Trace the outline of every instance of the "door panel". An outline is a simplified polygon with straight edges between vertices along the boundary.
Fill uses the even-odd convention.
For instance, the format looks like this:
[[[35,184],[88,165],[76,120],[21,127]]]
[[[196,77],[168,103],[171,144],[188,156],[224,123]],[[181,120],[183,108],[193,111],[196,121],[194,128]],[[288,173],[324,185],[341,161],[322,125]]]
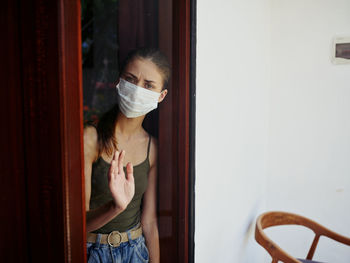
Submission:
[[[6,115],[4,119],[7,129],[2,131],[3,160],[1,164],[1,182],[5,212],[1,222],[6,226],[4,244],[6,262],[86,262],[85,233],[85,221],[82,134],[83,115],[81,29],[80,1],[61,0],[57,1],[29,0],[25,2],[6,0],[1,12],[3,21],[7,24],[4,37],[9,41],[1,43],[4,61],[1,72],[4,82],[4,87],[1,91],[2,107]],[[188,262],[188,191],[189,143],[189,0],[179,1],[155,1],[156,5],[151,7],[145,6],[148,13],[157,9],[157,46],[169,56],[173,69],[170,91],[165,102],[160,105],[159,112],[145,124],[159,138],[159,225],[162,262]]]

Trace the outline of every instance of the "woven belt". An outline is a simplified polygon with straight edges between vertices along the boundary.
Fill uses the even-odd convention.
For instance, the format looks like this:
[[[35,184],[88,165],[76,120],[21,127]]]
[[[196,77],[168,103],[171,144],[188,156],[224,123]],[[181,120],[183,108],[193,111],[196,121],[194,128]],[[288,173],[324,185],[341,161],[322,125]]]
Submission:
[[[108,244],[113,247],[118,247],[121,243],[129,241],[127,232],[126,232],[113,231],[108,234],[102,234],[101,237],[100,243],[103,244]],[[133,240],[141,236],[142,234],[142,229],[141,225],[136,228],[131,230],[130,231],[131,239]],[[98,234],[92,233],[87,233],[87,242],[90,242],[95,243],[97,239]]]

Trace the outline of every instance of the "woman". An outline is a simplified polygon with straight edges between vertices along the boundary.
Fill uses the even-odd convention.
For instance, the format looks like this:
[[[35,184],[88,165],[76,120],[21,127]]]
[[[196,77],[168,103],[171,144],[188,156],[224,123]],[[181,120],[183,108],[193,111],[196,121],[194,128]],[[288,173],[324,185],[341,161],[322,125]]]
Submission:
[[[158,103],[164,100],[167,93],[166,86],[170,76],[170,68],[165,56],[158,50],[142,48],[130,53],[121,69],[121,75],[117,86],[118,100],[116,106],[106,113],[99,122],[97,128],[89,126],[84,129],[85,186],[86,187],[87,237],[88,262],[159,262],[159,242],[156,212],[157,153],[157,144],[156,139],[152,137],[143,129],[142,124],[146,114],[157,107]],[[126,168],[122,165],[127,162]]]

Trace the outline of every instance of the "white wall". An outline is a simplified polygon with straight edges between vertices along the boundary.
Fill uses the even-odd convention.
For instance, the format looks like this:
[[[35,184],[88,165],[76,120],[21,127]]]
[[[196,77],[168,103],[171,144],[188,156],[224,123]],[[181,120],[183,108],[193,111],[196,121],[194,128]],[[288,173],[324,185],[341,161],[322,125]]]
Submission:
[[[269,105],[269,127],[267,205],[268,210],[286,210],[298,213],[312,218],[336,231],[350,236],[350,92],[350,65],[333,65],[330,60],[331,43],[334,36],[339,35],[350,36],[350,0],[273,0],[272,5],[272,35],[271,71],[272,77]],[[320,246],[316,252],[315,259],[331,262],[350,262],[350,248],[333,243],[326,242],[321,239]],[[311,240],[295,242],[292,238],[282,244],[292,253],[301,257],[306,256],[305,246],[310,246]],[[273,237],[282,241],[284,233],[278,236],[275,230]]]
[[[199,263],[214,262],[244,262],[248,263],[269,262],[267,255],[253,240],[253,230],[249,226],[261,211],[277,209],[299,213],[312,218],[343,234],[350,236],[350,147],[350,65],[332,65],[330,61],[331,40],[336,35],[350,35],[350,0],[252,0],[246,1],[232,0],[204,1],[197,1],[197,40],[196,187],[195,261]],[[304,257],[306,253],[305,244],[299,240],[305,237],[311,242],[311,235],[298,229],[296,235],[288,229],[282,235],[273,230],[268,233],[293,255]],[[350,249],[321,240],[316,257],[341,263],[350,257]]]
[[[267,100],[270,70],[269,59],[270,42],[269,29],[269,7],[267,0],[241,1],[197,1],[197,51],[196,152],[196,182],[195,261],[199,263],[226,262],[259,262],[258,247],[252,239],[253,230],[248,227],[262,209],[263,201],[267,131]]]

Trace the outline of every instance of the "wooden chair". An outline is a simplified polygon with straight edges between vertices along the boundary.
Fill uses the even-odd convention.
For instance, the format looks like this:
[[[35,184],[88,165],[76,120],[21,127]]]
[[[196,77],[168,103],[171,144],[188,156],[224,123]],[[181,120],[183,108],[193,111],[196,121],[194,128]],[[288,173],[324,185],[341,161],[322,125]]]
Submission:
[[[339,242],[350,246],[350,238],[340,235],[309,219],[302,216],[290,213],[282,212],[266,212],[258,217],[256,224],[255,238],[258,243],[271,255],[272,259],[272,263],[276,263],[280,261],[286,263],[319,263],[321,262],[312,261],[313,256],[320,237],[321,236],[325,236]],[[266,234],[262,231],[266,228],[273,226],[278,226],[280,225],[301,225],[306,227],[310,229],[315,233],[315,237],[313,241],[310,249],[306,258],[306,260],[302,259],[297,259],[282,250],[279,246],[266,236]]]

